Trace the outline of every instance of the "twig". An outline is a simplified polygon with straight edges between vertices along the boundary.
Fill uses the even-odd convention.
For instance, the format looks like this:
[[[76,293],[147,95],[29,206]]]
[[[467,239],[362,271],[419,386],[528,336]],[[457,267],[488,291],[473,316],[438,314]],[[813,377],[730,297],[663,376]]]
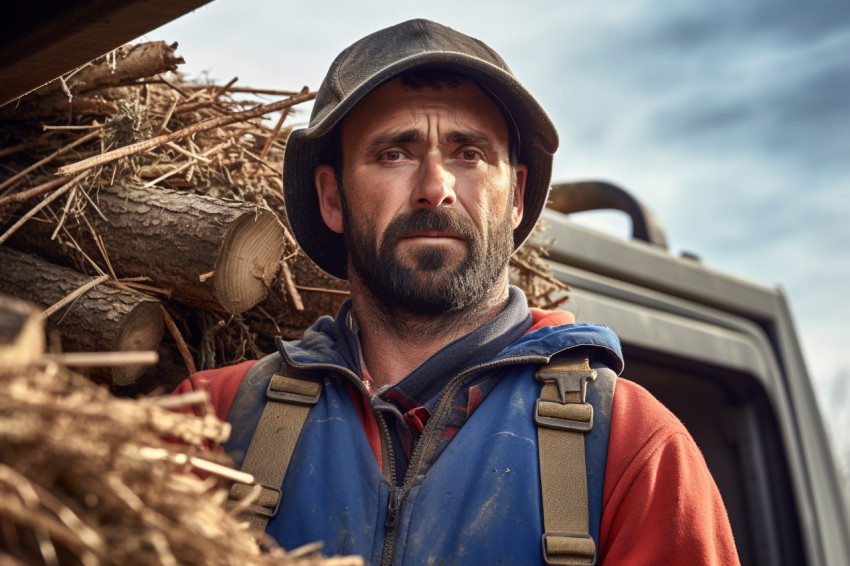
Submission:
[[[284,225],[284,235],[290,247],[294,250],[298,251],[298,245],[297,241],[287,228]]]
[[[206,405],[210,402],[209,393],[205,390],[201,389],[185,393],[140,399],[140,403],[145,404],[149,404],[161,408],[171,410],[196,405]]]
[[[177,141],[195,133],[201,132],[257,117],[295,105],[315,98],[315,91],[304,95],[298,95],[290,98],[265,105],[260,105],[249,110],[235,113],[222,117],[206,120],[186,127],[170,134],[155,137],[145,141],[139,142],[78,162],[61,167],[57,170],[57,175],[68,175],[100,165],[162,145],[169,142]]]
[[[297,311],[303,311],[304,307],[303,302],[294,283],[291,271],[287,262],[282,262],[282,273],[283,271],[285,289],[287,293],[292,299],[294,305]]]
[[[64,366],[87,367],[109,367],[139,365],[155,365],[159,359],[157,351],[119,351],[115,352],[83,352],[44,354],[34,359],[31,363],[35,365],[47,365],[53,362]]]
[[[311,287],[296,285],[296,288],[303,291],[316,292],[335,294],[344,295],[350,295],[350,291],[346,290],[340,290],[323,288]]]
[[[195,163],[193,160],[190,160],[177,167],[142,185],[142,188],[146,188],[151,187],[164,180],[186,169]]]
[[[267,89],[263,89],[247,87],[230,87],[226,89],[228,92],[237,93],[258,94],[274,96],[292,96],[299,93],[294,91],[290,91]]]
[[[199,160],[205,163],[209,163],[211,160],[196,154],[181,147],[173,142],[169,142],[165,144],[165,145],[186,156],[194,159]]]
[[[568,291],[571,290],[570,286],[554,278],[549,274],[523,260],[516,256],[512,256],[510,261],[520,268],[530,272],[533,274],[543,278],[552,285]]]
[[[72,179],[34,207],[3,234],[0,238],[0,245],[4,242],[16,231],[39,211],[58,198],[86,176],[88,172],[83,172]]]
[[[62,176],[64,177],[55,178],[51,180],[24,191],[17,192],[4,197],[0,198],[0,205],[10,202],[22,202],[65,183],[69,178],[69,176]]]
[[[63,209],[61,217],[58,222],[55,229],[50,238],[51,241],[55,239],[56,236],[63,226],[69,210],[73,202],[76,193],[77,187],[74,187],[71,191],[67,199],[66,198],[66,203]]]
[[[279,132],[286,118],[291,111],[291,107],[290,107],[283,110],[279,119],[276,125],[260,153],[259,157],[264,160]],[[305,94],[310,91],[306,85],[301,91],[300,94]]]
[[[213,97],[216,100],[221,97],[221,95],[225,92],[231,87],[238,81],[238,77],[234,77],[227,83],[221,87],[219,87]]]
[[[98,124],[96,121],[91,125],[76,125],[78,126],[70,125],[51,125],[43,124],[42,127],[43,131],[56,130],[85,130],[98,129],[102,128],[102,124]]]
[[[178,97],[175,97],[166,114],[163,120],[161,125],[158,129],[156,133],[158,134],[165,130],[167,126],[168,122],[169,122],[178,103],[179,99]]]
[[[48,156],[44,158],[24,169],[0,184],[0,190],[4,189],[19,179],[35,169],[49,162],[58,156],[85,142],[90,140],[99,135],[100,131],[96,130],[57,150]]]
[[[83,285],[41,313],[41,318],[45,319],[84,294],[94,287],[108,280],[111,277],[108,275],[103,275],[94,279]]]
[[[191,375],[197,372],[195,364],[187,345],[173,319],[164,307],[161,306],[161,308],[166,326],[174,339],[186,367],[190,375]]]
[[[235,469],[201,458],[190,456],[187,462],[194,467],[205,472],[210,473],[234,482],[249,484],[254,483],[254,476],[248,473],[235,470]]]
[[[281,174],[281,171],[273,166],[263,159],[249,150],[244,147],[240,149],[243,154],[247,155],[259,163],[267,168],[273,173],[277,175]]]
[[[168,289],[159,288],[149,285],[142,284],[124,280],[125,281],[119,281],[121,284],[132,289],[148,293],[157,294],[164,296],[166,298],[170,299],[172,295],[172,291]]]

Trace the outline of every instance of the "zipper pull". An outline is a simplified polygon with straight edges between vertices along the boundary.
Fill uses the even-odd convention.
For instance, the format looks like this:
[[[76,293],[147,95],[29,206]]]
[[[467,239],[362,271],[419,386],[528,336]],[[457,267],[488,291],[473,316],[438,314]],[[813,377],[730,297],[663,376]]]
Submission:
[[[386,517],[385,527],[390,528],[395,528],[398,522],[399,500],[398,494],[399,492],[399,487],[394,487],[389,495],[387,519]]]

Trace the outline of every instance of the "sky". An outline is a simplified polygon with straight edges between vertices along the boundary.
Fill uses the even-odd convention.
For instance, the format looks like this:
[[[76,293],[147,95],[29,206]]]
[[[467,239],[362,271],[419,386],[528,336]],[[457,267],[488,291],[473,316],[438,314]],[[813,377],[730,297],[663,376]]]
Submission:
[[[628,189],[659,215],[673,253],[692,252],[707,266],[765,285],[781,287],[789,302],[808,367],[822,405],[837,431],[850,427],[850,349],[845,345],[850,309],[844,287],[850,279],[850,49],[850,2],[803,3],[729,0],[707,2],[547,0],[475,1],[435,0],[425,3],[326,0],[318,3],[275,0],[216,0],[144,36],[148,40],[178,41],[186,64],[180,68],[191,78],[210,79],[220,84],[238,76],[240,85],[279,89],[317,88],[334,56],[363,35],[413,17],[427,17],[485,41],[505,58],[515,74],[546,108],[560,133],[561,145],[554,162],[553,181],[606,180]],[[610,213],[593,213],[581,221],[625,238],[630,229],[626,218]]]

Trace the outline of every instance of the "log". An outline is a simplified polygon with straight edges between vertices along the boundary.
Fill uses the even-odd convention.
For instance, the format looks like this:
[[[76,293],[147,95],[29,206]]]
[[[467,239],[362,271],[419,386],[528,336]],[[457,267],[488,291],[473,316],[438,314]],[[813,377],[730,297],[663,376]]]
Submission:
[[[26,365],[43,353],[45,346],[43,321],[39,318],[37,309],[32,305],[21,300],[4,295],[0,295],[0,368],[20,367]]]
[[[64,78],[52,81],[22,99],[19,105],[9,105],[2,110],[3,115],[13,116],[32,113],[39,114],[49,113],[63,106],[59,103],[64,100],[64,111],[68,112],[68,102],[83,93],[112,86],[126,84],[141,79],[154,76],[167,71],[175,71],[178,65],[184,63],[183,58],[175,55],[177,43],[169,45],[164,40],[133,45],[125,45],[90,63]]]
[[[115,351],[156,350],[164,335],[164,325],[159,301],[141,293],[100,284],[86,291],[69,305],[59,309],[48,317],[48,322],[60,332],[64,351]],[[0,247],[0,262],[4,266],[0,273],[0,292],[28,301],[45,308],[55,304],[95,279],[70,269],[54,265],[42,259],[4,247]],[[106,374],[114,385],[127,385],[132,383],[146,371],[146,366],[113,367]]]
[[[254,205],[161,189],[145,189],[126,185],[102,190],[93,198],[100,213],[90,207],[86,210],[87,222],[68,218],[65,224],[73,239],[87,256],[99,260],[104,256],[91,231],[101,239],[111,267],[118,277],[149,277],[153,286],[169,291],[173,300],[189,305],[228,314],[239,314],[263,300],[279,268],[285,249],[283,227],[272,211]],[[48,223],[32,221],[24,225],[10,240],[13,247],[36,253],[62,264],[84,263],[71,247],[59,245],[50,239],[55,227]]]

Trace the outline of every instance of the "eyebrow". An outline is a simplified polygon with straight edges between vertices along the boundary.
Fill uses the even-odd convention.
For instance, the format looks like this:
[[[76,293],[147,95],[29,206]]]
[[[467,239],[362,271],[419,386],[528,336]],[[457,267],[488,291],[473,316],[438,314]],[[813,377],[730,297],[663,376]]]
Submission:
[[[384,133],[371,140],[369,144],[370,148],[377,148],[381,146],[410,143],[421,143],[424,139],[424,135],[421,131],[414,129],[398,131]]]
[[[475,130],[471,130],[469,131],[451,131],[445,136],[446,140],[452,143],[463,144],[482,144],[493,145],[493,141],[490,136]]]
[[[425,136],[420,130],[414,129],[384,133],[374,138],[369,144],[370,147],[375,148],[386,145],[390,145],[410,143],[420,143],[424,141]],[[456,130],[448,132],[444,137],[447,142],[461,144],[481,144],[494,145],[492,138],[485,133],[475,130],[461,131]]]

